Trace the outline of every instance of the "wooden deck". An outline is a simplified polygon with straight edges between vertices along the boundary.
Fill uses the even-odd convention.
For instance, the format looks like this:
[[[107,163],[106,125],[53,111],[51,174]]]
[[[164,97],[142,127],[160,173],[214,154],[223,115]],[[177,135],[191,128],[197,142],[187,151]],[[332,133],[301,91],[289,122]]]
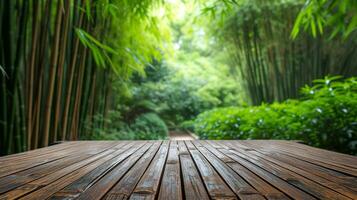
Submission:
[[[179,199],[293,199],[357,199],[357,158],[352,156],[327,151],[292,142],[276,141],[201,141],[192,141],[96,141],[69,142],[45,148],[0,158],[0,199],[81,199],[85,200],[94,199],[162,199],[168,200]]]

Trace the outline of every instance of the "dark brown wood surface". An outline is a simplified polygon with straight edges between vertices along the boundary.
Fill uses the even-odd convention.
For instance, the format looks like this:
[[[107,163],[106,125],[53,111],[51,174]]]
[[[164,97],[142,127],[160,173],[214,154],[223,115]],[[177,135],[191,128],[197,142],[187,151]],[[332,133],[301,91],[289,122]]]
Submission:
[[[323,150],[288,141],[264,140],[230,141],[208,141],[193,140],[189,141],[89,141],[67,142],[49,147],[8,156],[0,157],[0,200],[11,199],[109,199],[158,199],[162,200],[189,199],[283,199],[357,199],[357,157]]]

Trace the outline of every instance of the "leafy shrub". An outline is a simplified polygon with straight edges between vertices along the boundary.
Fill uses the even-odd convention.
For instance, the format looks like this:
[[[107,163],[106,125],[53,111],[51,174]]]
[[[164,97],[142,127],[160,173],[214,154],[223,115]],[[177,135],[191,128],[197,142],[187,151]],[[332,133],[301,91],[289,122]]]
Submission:
[[[168,130],[166,125],[160,117],[154,113],[146,113],[139,116],[130,125],[120,119],[120,112],[111,112],[107,119],[100,116],[95,117],[95,124],[101,124],[105,123],[105,126],[99,126],[96,128],[86,127],[87,132],[92,134],[87,134],[80,139],[99,140],[151,140],[166,139],[168,134]]]
[[[137,139],[164,139],[167,137],[168,131],[167,127],[165,123],[157,114],[153,113],[145,113],[136,118],[135,122],[134,123],[130,125],[131,130],[136,133]]]
[[[311,87],[307,86],[302,89],[304,96],[300,101],[296,100],[289,100],[282,103],[264,104],[260,106],[248,107],[231,107],[214,109],[200,114],[194,122],[194,131],[203,139],[276,139],[301,140],[310,145],[346,153],[357,154],[357,81],[353,78],[342,81],[337,77],[327,78],[315,81],[315,86]]]

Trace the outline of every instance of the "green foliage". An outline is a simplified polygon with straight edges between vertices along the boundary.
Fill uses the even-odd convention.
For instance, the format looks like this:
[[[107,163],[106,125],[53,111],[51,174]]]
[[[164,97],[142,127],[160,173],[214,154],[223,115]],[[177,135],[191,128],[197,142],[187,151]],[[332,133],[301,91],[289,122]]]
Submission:
[[[138,72],[144,75],[144,69],[146,65],[152,61],[152,58],[160,59],[163,52],[169,52],[170,48],[167,42],[170,41],[170,32],[166,18],[163,14],[157,14],[156,10],[162,9],[162,1],[150,0],[142,0],[138,1],[134,0],[115,0],[111,1],[105,0],[99,0],[92,2],[87,0],[80,10],[85,13],[89,21],[94,22],[95,26],[97,30],[93,35],[79,28],[75,29],[77,35],[83,45],[89,48],[97,65],[101,67],[108,67],[112,69],[120,80],[125,80],[129,78],[133,72]],[[165,42],[165,48],[163,45]]]
[[[170,25],[170,29],[173,37],[172,44],[175,48],[175,54],[173,55],[168,52],[167,48],[157,56],[153,54],[149,57],[142,60],[140,56],[149,54],[139,52],[142,47],[150,53],[156,52],[162,48],[156,38],[153,38],[154,34],[146,35],[145,31],[135,30],[147,25],[149,19],[153,16],[160,16],[163,11],[158,7],[156,14],[152,14],[144,20],[137,16],[130,19],[130,22],[113,26],[120,27],[129,26],[120,36],[120,39],[109,43],[112,48],[117,50],[129,45],[129,50],[134,49],[138,52],[132,52],[131,57],[139,59],[134,61],[141,63],[140,67],[130,67],[133,60],[129,60],[122,56],[124,52],[118,52],[118,59],[125,59],[124,63],[129,67],[121,68],[119,74],[126,73],[130,73],[118,80],[114,77],[115,81],[112,85],[114,90],[113,94],[115,95],[114,110],[122,115],[121,121],[126,124],[132,124],[138,116],[149,112],[153,112],[160,116],[170,127],[176,127],[183,121],[192,119],[202,112],[215,107],[237,105],[241,102],[240,88],[234,76],[231,76],[229,69],[224,60],[224,54],[219,48],[212,50],[213,41],[212,38],[206,38],[202,28],[203,24],[197,24],[195,20],[195,15],[200,14],[200,10],[196,6],[195,2],[185,2],[179,1],[165,4],[165,9],[166,15],[169,15],[170,21],[164,21],[167,19],[160,17],[160,24],[157,24],[160,28],[159,38],[163,39],[161,34],[165,34],[165,26],[159,26],[161,23]],[[155,51],[149,50],[156,45]],[[126,40],[122,37],[133,38]],[[145,41],[140,41],[142,36]],[[134,21],[139,19],[140,23]],[[153,45],[148,48],[147,45]]]
[[[206,70],[202,70],[197,64],[192,66],[189,70],[175,66],[171,66],[170,63],[162,62],[158,62],[149,67],[145,70],[149,77],[143,78],[134,76],[133,83],[131,87],[131,97],[123,99],[124,103],[121,107],[125,121],[129,121],[141,114],[147,112],[156,112],[171,126],[177,126],[183,121],[192,119],[200,113],[213,107],[219,107],[232,105],[236,105],[240,103],[240,96],[239,96],[236,83],[232,77],[226,77],[223,68],[218,71],[206,66]]]
[[[307,32],[310,32],[313,37],[315,37],[328,31],[331,39],[340,33],[345,39],[352,34],[357,28],[357,1],[353,0],[301,0],[295,2],[300,4],[301,9],[295,20],[295,23],[290,36],[295,39],[301,31],[301,29]],[[203,2],[205,6],[202,10],[202,14],[208,14],[214,17],[220,17],[222,22],[226,16],[236,8],[245,7],[243,5],[253,1],[242,0],[238,1],[222,0],[212,0]],[[271,0],[268,3],[273,5],[277,1]],[[290,1],[283,1],[284,4]],[[263,3],[260,0],[258,4]]]
[[[165,123],[157,114],[153,113],[145,113],[136,118],[133,124],[130,125],[131,130],[136,134],[137,139],[164,139],[167,137],[168,131],[167,127]]]
[[[282,103],[264,104],[260,106],[248,107],[231,107],[214,109],[200,114],[194,122],[194,131],[203,139],[276,139],[301,140],[311,145],[341,152],[353,154],[357,154],[357,80],[353,78],[342,81],[337,77],[327,77],[324,79],[315,81],[315,85],[312,87],[305,86],[302,90],[304,96],[300,101],[296,100],[289,100]]]
[[[202,14],[209,14],[212,18],[216,18],[218,16],[223,17],[233,10],[234,8],[234,6],[239,6],[239,2],[236,0],[211,0],[207,1],[202,1],[203,5],[204,3],[204,7],[202,10]]]
[[[295,23],[291,36],[295,39],[301,30],[310,31],[315,38],[318,34],[323,34],[325,29],[331,29],[330,37],[332,38],[339,34],[346,38],[353,32],[357,29],[357,1],[353,0],[307,0],[303,8],[297,17]]]
[[[105,124],[104,127],[97,126],[94,128],[90,127],[90,123],[87,123],[86,129],[92,135],[84,135],[81,139],[100,140],[153,140],[166,139],[168,134],[168,130],[165,123],[157,114],[153,113],[148,113],[142,114],[135,118],[133,122],[130,124],[122,120],[121,114],[119,112],[111,111],[107,119],[100,115],[95,116],[94,123]]]
[[[89,48],[90,49],[93,56],[94,60],[99,67],[105,67],[107,63],[108,64],[111,65],[112,61],[108,53],[110,53],[114,55],[117,55],[116,51],[115,51],[111,48],[101,43],[85,31],[79,28],[76,28],[76,33],[78,37],[84,46]]]
[[[100,10],[108,10],[101,15],[102,19],[110,18],[109,29],[110,31],[103,41],[116,51],[116,55],[111,56],[111,65],[114,70],[119,76],[118,78],[126,80],[135,72],[138,72],[143,75],[145,66],[152,62],[152,58],[161,59],[163,55],[163,52],[170,52],[170,47],[169,43],[171,34],[165,15],[154,11],[161,9],[161,1],[149,0],[116,0],[108,4],[113,6],[107,8],[105,7]]]
[[[240,78],[241,82],[253,105],[259,105],[263,102],[283,101],[289,98],[297,98],[299,94],[299,89],[306,84],[310,84],[313,80],[331,74],[340,74],[346,77],[350,76],[357,75],[356,67],[357,63],[353,58],[357,56],[355,49],[356,39],[352,37],[344,41],[337,37],[331,40],[326,36],[321,36],[314,38],[309,34],[303,32],[297,40],[292,40],[290,35],[294,25],[294,21],[300,10],[303,5],[303,1],[289,0],[274,0],[270,1],[252,0],[247,1],[241,1],[225,20],[223,29],[218,26],[217,33],[221,35],[221,40],[225,47],[226,53],[230,55],[231,67],[236,76]]]
[[[113,103],[116,99],[116,92],[120,90],[121,95],[125,95],[129,92],[128,80],[134,72],[143,74],[145,66],[152,62],[153,58],[160,59],[170,51],[170,30],[164,13],[155,11],[163,9],[163,0],[24,0],[0,1],[0,44],[0,111],[0,155],[46,146],[60,140],[75,140],[86,134],[84,128],[84,121],[94,122],[89,130],[101,129],[109,118],[108,111],[116,109],[117,105]],[[102,121],[98,116],[104,116]]]

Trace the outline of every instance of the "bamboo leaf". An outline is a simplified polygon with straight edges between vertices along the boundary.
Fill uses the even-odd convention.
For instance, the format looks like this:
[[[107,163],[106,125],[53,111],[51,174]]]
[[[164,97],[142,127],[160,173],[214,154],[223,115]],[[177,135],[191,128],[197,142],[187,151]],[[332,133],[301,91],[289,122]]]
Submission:
[[[294,39],[296,38],[300,31],[300,27],[302,22],[303,16],[303,15],[304,14],[300,13],[295,21],[292,32],[291,33],[291,38]]]
[[[316,37],[317,34],[316,29],[316,25],[314,20],[311,20],[311,21],[310,25],[313,37]]]
[[[357,29],[357,15],[355,15],[351,20],[351,21],[347,27],[346,31],[345,31],[344,35],[345,39],[349,34],[350,36],[350,33]]]
[[[328,39],[330,40],[334,38],[340,31],[341,26],[336,27],[334,28],[332,33],[330,35]]]
[[[322,22],[323,24],[323,19],[320,17],[318,17],[317,20],[318,29],[320,34],[323,34],[323,27]]]
[[[108,46],[105,45],[101,43],[88,33],[85,31],[79,28],[76,28],[75,30],[80,40],[84,46],[88,47],[91,51],[94,58],[94,60],[98,66],[100,66],[105,67],[105,63],[108,62],[108,63],[112,68],[112,62],[110,57],[106,55],[106,52],[114,54],[114,55],[118,53],[117,52]]]
[[[99,47],[113,54],[117,54],[117,52],[110,47],[106,45],[103,44],[97,40],[95,38],[85,31],[81,29],[77,28],[76,30],[81,36],[86,38],[89,41],[93,43]]]
[[[0,71],[2,74],[4,76],[8,78],[8,76],[6,72],[2,66],[0,64]]]

